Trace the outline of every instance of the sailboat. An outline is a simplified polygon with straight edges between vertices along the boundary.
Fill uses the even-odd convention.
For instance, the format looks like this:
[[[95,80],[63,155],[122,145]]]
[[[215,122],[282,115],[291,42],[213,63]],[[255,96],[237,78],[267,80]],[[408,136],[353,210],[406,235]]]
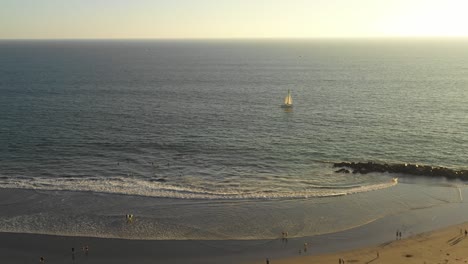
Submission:
[[[293,107],[291,93],[290,95],[290,91],[288,88],[288,94],[285,98],[284,100],[284,104],[280,107],[285,108],[291,108]]]

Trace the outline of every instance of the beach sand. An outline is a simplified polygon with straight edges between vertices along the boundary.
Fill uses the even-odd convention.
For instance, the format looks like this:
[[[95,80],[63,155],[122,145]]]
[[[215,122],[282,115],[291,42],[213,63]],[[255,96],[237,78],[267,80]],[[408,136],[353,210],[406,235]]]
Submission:
[[[270,258],[270,264],[285,263],[297,264],[306,263],[337,263],[340,257],[351,263],[468,263],[468,239],[459,231],[468,229],[468,203],[461,203],[447,203],[439,206],[407,211],[401,214],[390,215],[360,226],[336,232],[306,237],[291,237],[286,244],[281,238],[281,233],[275,238],[259,240],[130,240],[115,238],[97,238],[73,236],[63,236],[0,232],[0,263],[38,263],[41,256],[45,258],[47,263],[81,263],[118,264],[122,263],[209,264],[237,264],[241,263],[256,264],[265,263],[266,257]],[[402,231],[403,239],[396,241],[395,230]],[[299,255],[298,251],[303,249],[304,242],[308,243],[308,251]],[[87,245],[90,247],[88,256],[83,252],[82,247]],[[75,248],[74,257],[70,248]],[[380,256],[376,258],[378,251]]]
[[[207,241],[193,241],[189,240],[177,241],[145,240],[131,240],[107,238],[97,238],[62,236],[16,233],[0,233],[0,263],[8,263],[12,264],[21,263],[39,263],[40,257],[44,257],[46,264],[56,263],[58,264],[71,263],[76,264],[81,263],[112,264],[137,263],[141,264],[166,263],[194,263],[198,264],[207,263],[237,263],[242,262],[235,257],[239,254],[225,246],[220,241],[220,248],[213,247],[214,243]],[[89,248],[88,254],[83,250],[83,246]],[[234,261],[221,261],[224,259],[231,259]],[[74,247],[74,254],[71,252]]]
[[[345,251],[335,251],[324,254],[314,248],[318,241],[309,244],[307,252],[303,252],[299,255],[299,248],[303,251],[301,239],[291,239],[284,254],[275,255],[281,242],[277,240],[269,242],[253,250],[246,250],[245,244],[259,242],[237,241],[150,241],[54,236],[27,234],[0,233],[0,255],[4,263],[39,263],[39,259],[42,255],[48,263],[158,263],[235,263],[258,264],[267,262],[265,256],[273,256],[270,260],[270,264],[285,264],[338,263],[339,258],[343,258],[348,263],[386,263],[390,264],[399,263],[468,263],[468,240],[464,233],[465,228],[468,228],[468,222],[434,231],[414,235],[406,238],[404,232],[401,240],[392,240],[375,246],[371,246]],[[81,247],[85,245],[89,245],[89,255],[87,256]],[[75,250],[74,257],[71,251],[72,246]]]
[[[395,240],[375,246],[368,247],[347,251],[337,252],[328,254],[310,255],[302,253],[299,257],[299,251],[297,257],[281,259],[270,259],[270,264],[284,264],[339,263],[340,258],[344,259],[347,263],[380,263],[384,264],[407,263],[409,264],[414,263],[422,264],[437,263],[443,264],[448,263],[468,263],[468,236],[465,237],[465,229],[468,229],[468,223],[458,225],[430,232],[423,233],[399,240]],[[266,259],[261,261],[251,263],[266,263]]]

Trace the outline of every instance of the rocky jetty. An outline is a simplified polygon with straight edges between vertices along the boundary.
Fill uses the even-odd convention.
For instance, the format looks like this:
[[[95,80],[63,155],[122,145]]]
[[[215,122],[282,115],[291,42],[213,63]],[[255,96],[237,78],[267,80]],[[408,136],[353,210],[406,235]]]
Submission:
[[[468,181],[468,170],[456,170],[444,167],[436,167],[424,165],[412,164],[405,163],[403,164],[385,164],[370,162],[365,163],[357,162],[342,162],[338,163],[334,163],[332,167],[341,168],[334,172],[341,173],[349,173],[348,169],[355,173],[365,174],[373,172],[378,172],[382,173],[386,172],[391,173],[395,173],[419,176],[432,177],[444,177],[448,179],[458,179]]]

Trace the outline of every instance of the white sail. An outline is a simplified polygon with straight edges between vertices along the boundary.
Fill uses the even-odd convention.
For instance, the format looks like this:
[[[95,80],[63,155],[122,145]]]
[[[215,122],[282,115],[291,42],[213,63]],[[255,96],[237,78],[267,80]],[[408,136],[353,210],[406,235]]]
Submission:
[[[290,92],[288,89],[288,94],[285,98],[284,101],[284,105],[292,105],[293,101],[292,102],[292,98],[290,94]]]

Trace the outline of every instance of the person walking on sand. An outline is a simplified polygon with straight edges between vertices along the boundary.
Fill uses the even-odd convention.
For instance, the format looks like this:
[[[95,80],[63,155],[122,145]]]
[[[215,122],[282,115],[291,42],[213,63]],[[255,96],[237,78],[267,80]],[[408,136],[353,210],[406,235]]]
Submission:
[[[41,256],[40,258],[40,262],[41,264],[45,263],[45,261],[44,257]]]
[[[306,241],[304,244],[304,251],[303,249],[304,253],[307,252],[308,247],[308,243]]]
[[[269,258],[266,258],[266,264],[270,264],[270,262]]]
[[[465,233],[465,238],[468,234],[468,232],[465,228],[464,235]]]
[[[379,251],[377,251],[377,258],[379,258]]]

